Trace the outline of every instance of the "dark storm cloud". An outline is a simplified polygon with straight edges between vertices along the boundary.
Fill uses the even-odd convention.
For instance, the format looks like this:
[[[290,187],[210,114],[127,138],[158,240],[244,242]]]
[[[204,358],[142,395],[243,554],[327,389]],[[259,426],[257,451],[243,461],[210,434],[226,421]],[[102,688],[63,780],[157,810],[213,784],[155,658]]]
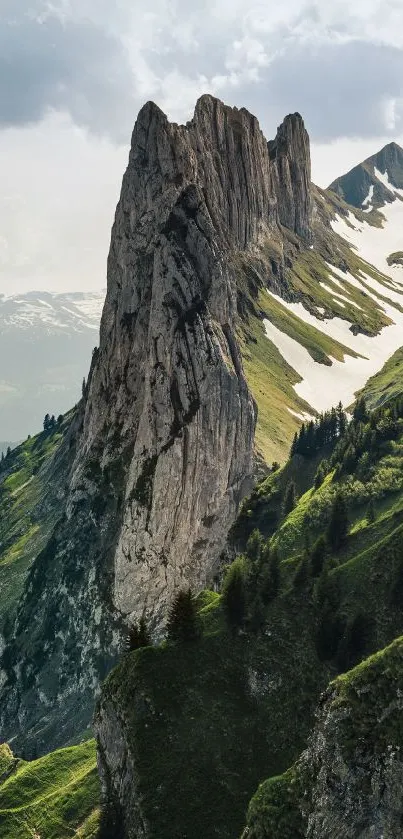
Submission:
[[[108,134],[116,139],[126,140],[133,123],[135,107],[131,95],[131,70],[122,43],[102,29],[89,22],[62,21],[56,17],[49,17],[42,22],[22,16],[16,21],[5,21],[4,14],[0,23],[0,127],[29,124],[40,120],[49,109],[68,111],[76,123],[87,127],[96,132]]]
[[[342,137],[396,136],[402,132],[403,70],[403,50],[374,40],[373,29],[363,34],[363,17],[351,18],[340,11],[336,20],[320,24],[323,4],[284,0],[284,9],[291,9],[285,21],[278,15],[271,28],[259,27],[260,3],[244,3],[249,17],[246,25],[239,0],[206,0],[191,7],[179,0],[172,5],[166,0],[136,0],[135,9],[125,0],[109,6],[100,0],[65,3],[76,10],[65,17],[46,11],[47,3],[41,0],[25,0],[0,0],[2,11],[0,19],[0,127],[21,126],[39,121],[49,109],[68,111],[75,123],[120,142],[127,142],[138,110],[147,98],[152,98],[176,120],[190,117],[189,102],[203,91],[211,91],[230,103],[246,106],[258,116],[267,135],[271,136],[287,111],[300,110],[306,121],[312,137],[317,143]],[[213,10],[220,6],[222,16],[214,20]],[[131,55],[126,52],[123,40],[127,34]],[[364,3],[357,0],[354,9],[363,12]],[[383,1],[391,16],[394,4]],[[252,43],[242,53],[245,36]],[[267,22],[273,19],[273,10],[267,10]],[[92,12],[92,17],[84,17],[84,7]],[[389,18],[385,10],[382,20]]]

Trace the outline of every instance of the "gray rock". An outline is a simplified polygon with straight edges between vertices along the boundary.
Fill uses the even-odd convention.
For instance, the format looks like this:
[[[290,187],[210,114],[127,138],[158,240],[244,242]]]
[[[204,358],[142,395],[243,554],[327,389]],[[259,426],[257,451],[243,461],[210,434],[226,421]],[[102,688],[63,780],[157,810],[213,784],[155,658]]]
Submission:
[[[128,626],[144,614],[156,637],[163,633],[167,608],[177,590],[191,585],[196,591],[211,583],[240,501],[251,487],[256,408],[245,379],[237,339],[237,256],[250,250],[256,253],[261,236],[281,235],[281,224],[306,239],[310,238],[309,145],[300,116],[287,117],[270,152],[256,119],[244,109],[233,109],[207,95],[197,102],[194,117],[185,127],[170,123],[157,106],[149,102],[141,109],[133,133],[130,155],[115,218],[108,261],[108,285],[101,325],[99,350],[94,354],[83,403],[76,419],[70,467],[66,471],[66,498],[52,542],[34,564],[19,609],[12,654],[13,668],[3,693],[3,735],[17,737],[16,745],[33,741],[41,751],[64,743],[90,721],[94,692],[120,651],[122,638]]]

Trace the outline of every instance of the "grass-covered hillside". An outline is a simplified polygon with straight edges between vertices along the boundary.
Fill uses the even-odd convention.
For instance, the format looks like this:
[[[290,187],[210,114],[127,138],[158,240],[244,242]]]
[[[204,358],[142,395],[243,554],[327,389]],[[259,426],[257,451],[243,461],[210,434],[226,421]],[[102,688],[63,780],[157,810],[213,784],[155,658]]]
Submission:
[[[134,766],[134,797],[153,838],[217,836],[227,839],[241,835],[249,800],[260,782],[288,771],[305,747],[321,693],[330,680],[347,671],[403,633],[403,403],[398,399],[370,414],[361,399],[349,426],[341,408],[304,427],[293,442],[293,456],[286,466],[268,476],[245,503],[231,539],[242,552],[225,573],[221,594],[206,594],[198,603],[202,637],[186,642],[171,640],[156,648],[148,647],[128,655],[106,681],[97,725],[100,732],[106,717],[120,720],[120,733]],[[260,833],[256,827],[255,839],[290,839],[304,834],[288,832]],[[191,766],[193,771],[183,773],[183,766]]]
[[[15,758],[7,745],[0,746],[0,836],[4,839],[93,839],[97,836],[99,820],[99,782],[96,767],[95,742],[89,741],[78,745],[53,752],[37,760],[26,762]]]
[[[53,459],[60,446],[71,419],[71,413],[47,430],[28,439],[10,452],[0,463],[0,632],[6,620],[10,625],[29,569],[35,558],[47,542],[59,514],[57,496],[58,488],[63,480],[63,470],[52,469]]]
[[[403,392],[403,347],[395,352],[380,371],[368,380],[360,395],[364,395],[369,408],[375,408],[385,403],[392,398],[401,396]]]

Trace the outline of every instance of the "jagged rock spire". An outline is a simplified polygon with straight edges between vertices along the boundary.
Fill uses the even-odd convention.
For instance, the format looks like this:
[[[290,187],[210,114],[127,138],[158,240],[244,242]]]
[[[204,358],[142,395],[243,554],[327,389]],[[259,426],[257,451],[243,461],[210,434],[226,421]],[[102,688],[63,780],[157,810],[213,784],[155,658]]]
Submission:
[[[94,354],[83,405],[71,440],[73,461],[68,476],[65,505],[51,541],[33,565],[18,612],[13,653],[17,678],[3,704],[3,730],[9,737],[30,731],[39,748],[61,745],[81,726],[82,731],[91,716],[94,691],[117,656],[126,626],[144,614],[154,633],[162,633],[167,609],[177,589],[191,585],[196,590],[210,584],[219,567],[220,556],[240,502],[251,485],[256,408],[244,376],[237,336],[237,307],[239,256],[257,248],[261,235],[281,235],[280,224],[307,240],[310,225],[309,148],[301,117],[287,117],[270,149],[255,117],[243,109],[230,108],[211,96],[203,96],[197,103],[193,119],[185,125],[172,124],[155,104],[148,102],[138,115],[113,227],[108,262],[107,294],[101,324],[99,351]],[[31,680],[28,690],[23,676],[28,666]],[[25,640],[28,626],[30,630],[29,662]],[[48,721],[48,707],[58,708]],[[46,656],[41,655],[46,636]]]

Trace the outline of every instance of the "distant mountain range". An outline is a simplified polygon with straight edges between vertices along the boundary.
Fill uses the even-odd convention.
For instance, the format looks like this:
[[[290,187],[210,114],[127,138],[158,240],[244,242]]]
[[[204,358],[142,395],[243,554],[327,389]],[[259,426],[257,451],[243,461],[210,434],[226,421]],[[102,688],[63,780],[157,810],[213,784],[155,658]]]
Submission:
[[[403,190],[403,149],[392,141],[377,153],[371,156],[345,174],[336,179],[329,187],[343,198],[348,204],[367,211],[375,207],[383,206],[387,203],[395,200],[395,190]]]
[[[40,430],[44,416],[47,412],[57,415],[64,412],[79,399],[82,377],[87,373],[92,350],[97,345],[99,325],[104,297],[104,293],[84,293],[54,294],[46,292],[31,292],[27,294],[9,297],[0,296],[0,439],[6,441],[18,441]],[[7,446],[5,441],[0,447]]]

